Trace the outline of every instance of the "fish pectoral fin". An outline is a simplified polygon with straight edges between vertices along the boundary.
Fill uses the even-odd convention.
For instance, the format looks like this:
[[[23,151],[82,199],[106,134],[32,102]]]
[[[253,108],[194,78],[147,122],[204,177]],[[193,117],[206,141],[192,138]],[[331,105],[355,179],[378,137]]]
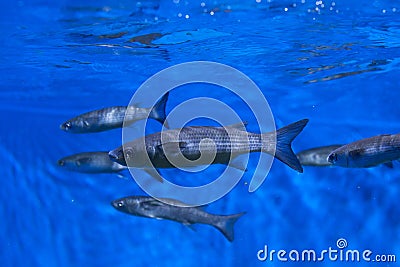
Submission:
[[[197,232],[197,230],[192,223],[188,222],[183,222],[182,224],[190,229],[195,232]]]
[[[247,171],[246,163],[242,160],[240,158],[237,158],[233,159],[233,160],[229,162],[228,166],[242,171]]]
[[[393,162],[392,161],[388,161],[390,162],[383,163],[383,165],[389,168],[393,168],[394,166],[393,167]]]
[[[117,176],[118,178],[128,180],[128,178],[125,174],[121,173],[118,173]]]
[[[163,179],[161,175],[159,173],[157,169],[143,169],[145,172],[158,181],[162,183],[163,183]]]
[[[148,217],[153,219],[162,220],[163,220],[163,218],[155,216],[156,215],[150,214],[149,213]],[[150,208],[149,211],[151,211]]]
[[[358,148],[360,149],[356,149],[349,151],[349,157],[353,157],[354,158],[362,156],[365,152],[365,149],[363,148]]]

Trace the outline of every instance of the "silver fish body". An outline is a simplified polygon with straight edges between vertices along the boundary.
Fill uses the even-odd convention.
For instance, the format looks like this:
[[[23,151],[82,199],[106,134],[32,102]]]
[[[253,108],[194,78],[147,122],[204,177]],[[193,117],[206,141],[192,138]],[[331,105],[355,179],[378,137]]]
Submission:
[[[104,131],[122,127],[125,119],[125,124],[128,125],[132,124],[137,121],[149,118],[155,119],[161,123],[165,123],[166,127],[168,127],[166,120],[165,108],[168,97],[168,92],[155,104],[154,108],[143,108],[132,106],[114,106],[92,111],[82,114],[67,121],[60,125],[60,129],[72,133],[91,133]]]
[[[198,223],[201,224],[207,224],[217,228],[231,243],[234,239],[234,228],[233,230],[234,223],[245,213],[241,213],[232,215],[219,215],[211,214],[198,207],[185,207],[174,205],[177,201],[169,199],[163,199],[163,203],[151,197],[139,196],[129,196],[131,197],[126,197],[112,201],[111,204],[114,208],[120,211],[131,215],[159,219],[164,219],[179,222],[185,225],[190,225]]]
[[[302,167],[291,149],[291,143],[296,136],[300,133],[307,123],[307,118],[282,128],[275,132],[260,134],[247,132],[242,129],[230,127],[192,126],[179,129],[174,129],[145,136],[132,141],[114,150],[109,153],[111,159],[123,165],[140,168],[152,167],[159,168],[171,168],[176,167],[170,162],[171,156],[175,162],[179,162],[179,167],[198,166],[206,163],[217,164],[225,164],[229,163],[230,158],[242,154],[252,152],[263,152],[271,154],[292,168],[300,172],[303,171]],[[150,162],[146,158],[150,159],[152,166],[148,166]],[[180,160],[181,152],[184,158]]]
[[[330,166],[333,164],[332,163],[328,161],[328,157],[331,152],[336,149],[342,146],[343,145],[328,145],[330,146],[325,146],[313,148],[301,151],[302,152],[297,153],[297,157],[299,160],[301,165],[306,166]]]
[[[69,170],[77,172],[88,173],[112,173],[119,172],[127,168],[127,167],[110,160],[109,155],[108,157],[108,152],[83,152],[85,153],[80,153],[68,156],[57,161],[58,165]]]
[[[366,168],[376,166],[380,164],[390,163],[392,161],[400,158],[400,134],[396,134],[392,135],[381,135],[368,138],[347,144],[331,152],[328,157],[328,161],[337,166],[352,168]]]

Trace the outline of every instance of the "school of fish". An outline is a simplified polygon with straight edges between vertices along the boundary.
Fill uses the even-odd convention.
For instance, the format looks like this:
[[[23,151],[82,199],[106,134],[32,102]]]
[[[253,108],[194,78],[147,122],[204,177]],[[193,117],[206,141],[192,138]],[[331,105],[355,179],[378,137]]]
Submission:
[[[243,123],[223,127],[205,126],[189,126],[177,129],[170,129],[166,117],[166,109],[169,93],[165,93],[153,107],[147,108],[132,106],[114,106],[88,112],[69,119],[60,125],[60,129],[66,132],[79,134],[100,132],[124,127],[140,120],[153,119],[164,125],[168,130],[150,134],[138,138],[109,151],[82,152],[61,158],[57,163],[60,167],[71,171],[85,173],[115,173],[123,177],[121,173],[129,167],[138,168],[148,171],[154,167],[158,170],[163,168],[190,167],[209,164],[229,164],[230,160],[240,155],[255,152],[260,152],[270,154],[297,172],[302,173],[304,166],[359,168],[368,168],[383,164],[389,167],[394,167],[392,162],[400,158],[400,134],[388,134],[371,137],[346,144],[321,146],[308,149],[295,154],[291,146],[293,141],[301,132],[308,123],[308,119],[303,119],[281,128],[276,131],[259,134],[246,131],[243,127]],[[167,199],[157,200],[149,196],[129,196],[111,201],[111,205],[117,210],[131,215],[150,218],[170,220],[189,226],[193,224],[206,224],[214,227],[221,232],[228,241],[232,242],[234,238],[234,224],[246,212],[241,212],[231,215],[219,215],[208,213],[201,207],[190,207],[173,199]],[[152,175],[156,179],[160,179],[156,175]]]

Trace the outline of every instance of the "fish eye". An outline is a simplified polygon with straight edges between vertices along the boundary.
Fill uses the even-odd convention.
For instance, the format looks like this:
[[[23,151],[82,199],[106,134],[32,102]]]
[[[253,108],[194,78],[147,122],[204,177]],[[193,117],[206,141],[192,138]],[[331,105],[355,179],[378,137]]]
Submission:
[[[72,128],[72,124],[69,120],[68,122],[66,122],[62,125],[65,130],[70,130]]]
[[[123,207],[124,206],[124,202],[123,201],[119,201],[117,204],[118,207]]]
[[[58,160],[57,164],[60,166],[64,166],[65,163],[64,160]]]

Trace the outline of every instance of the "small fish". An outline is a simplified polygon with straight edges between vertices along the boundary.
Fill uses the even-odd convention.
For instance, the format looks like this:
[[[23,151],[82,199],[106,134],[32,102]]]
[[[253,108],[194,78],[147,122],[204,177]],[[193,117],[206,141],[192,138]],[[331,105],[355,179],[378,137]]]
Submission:
[[[190,226],[195,223],[206,224],[210,225],[216,228],[231,242],[234,240],[234,224],[245,212],[232,215],[217,215],[208,213],[201,208],[197,207],[187,207],[177,206],[177,203],[182,204],[183,203],[170,199],[162,199],[163,203],[151,197],[139,196],[129,196],[131,197],[126,197],[112,201],[111,204],[117,210],[131,215],[150,218],[161,219],[165,219],[179,222],[185,225]]]
[[[308,122],[308,119],[304,119],[272,132],[261,134],[247,132],[245,129],[239,128],[235,125],[224,127],[200,126],[193,126],[169,130],[148,135],[144,137],[136,139],[116,149],[109,152],[110,158],[122,165],[139,168],[176,168],[168,159],[178,159],[173,162],[178,162],[180,167],[190,167],[210,164],[209,159],[212,158],[211,164],[228,164],[231,157],[233,158],[239,155],[251,152],[264,152],[274,156],[290,167],[299,172],[303,172],[303,168],[292,150],[291,145],[294,138],[301,132]],[[204,162],[199,161],[200,158],[204,158]],[[147,159],[147,154],[151,161],[150,163]],[[185,159],[182,161],[182,153]]]
[[[298,153],[297,156],[302,166],[329,166],[333,164],[328,161],[328,155],[334,150],[342,146],[343,145],[331,145],[329,146],[323,146],[305,150]]]
[[[71,155],[58,160],[57,164],[60,166],[72,171],[86,173],[115,173],[127,169],[127,167],[119,164],[115,162],[111,161],[108,155],[108,152],[85,152],[82,153]]]
[[[353,142],[343,146],[331,152],[328,157],[328,161],[332,163],[333,165],[350,168],[364,168],[373,167],[382,164],[392,168],[392,161],[396,160],[400,158],[400,134],[391,135],[387,134],[372,137]]]
[[[104,131],[122,127],[125,118],[126,125],[130,125],[139,120],[150,118],[158,121],[163,124],[168,128],[168,124],[166,118],[165,108],[169,93],[167,92],[155,105],[152,109],[146,108],[141,108],[133,106],[119,106],[109,107],[85,113],[71,119],[60,125],[60,129],[72,133],[91,133]]]

